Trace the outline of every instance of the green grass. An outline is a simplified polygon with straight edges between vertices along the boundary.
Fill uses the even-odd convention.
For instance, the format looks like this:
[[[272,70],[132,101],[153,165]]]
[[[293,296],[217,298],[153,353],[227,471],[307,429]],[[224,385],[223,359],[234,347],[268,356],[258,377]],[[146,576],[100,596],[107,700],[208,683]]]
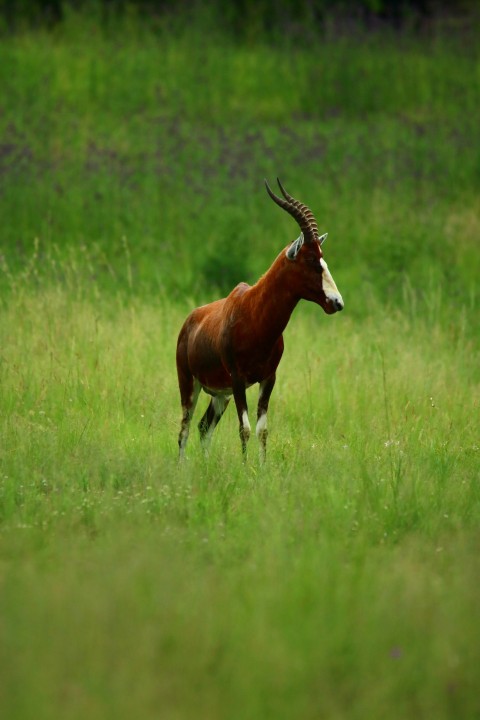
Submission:
[[[0,291],[0,716],[17,720],[67,718],[356,718],[478,718],[480,510],[478,412],[480,381],[478,308],[479,240],[479,63],[476,45],[434,32],[430,37],[328,34],[311,45],[236,44],[205,26],[150,29],[141,23],[107,32],[74,15],[54,33],[26,33],[3,39],[0,48]],[[255,280],[296,232],[291,220],[268,200],[261,183],[277,176],[316,212],[321,230],[330,232],[324,253],[347,306],[341,315],[327,318],[318,307],[300,303],[285,334],[286,346],[271,404],[267,464],[259,466],[255,437],[243,464],[235,411],[230,407],[215,434],[209,457],[204,459],[193,427],[184,466],[176,464],[180,411],[174,363],[176,336],[192,306],[228,290],[238,279]],[[247,394],[253,419],[257,393]]]
[[[299,307],[286,334],[286,349],[270,413],[271,434],[267,466],[259,467],[252,439],[246,466],[242,463],[235,414],[231,408],[217,430],[209,459],[201,455],[197,433],[192,432],[186,466],[176,465],[176,442],[180,417],[173,360],[176,334],[186,308],[134,301],[124,304],[104,296],[92,301],[76,298],[74,289],[57,287],[17,290],[2,314],[2,401],[0,504],[2,550],[1,635],[2,714],[8,717],[130,717],[135,712],[155,717],[221,717],[475,717],[479,710],[476,687],[479,652],[478,596],[480,495],[478,483],[478,349],[457,329],[379,308],[361,323],[344,315],[332,318],[304,304]]]
[[[97,247],[97,271],[109,287],[112,268],[124,283],[124,238],[128,240],[136,289],[143,294],[165,291],[173,298],[210,293],[215,284],[225,291],[240,279],[255,279],[295,230],[291,221],[269,202],[261,181],[280,175],[291,192],[309,203],[330,235],[336,268],[348,274],[349,287],[358,296],[368,281],[377,297],[400,301],[404,273],[421,288],[432,274],[460,298],[473,291],[478,271],[480,137],[476,110],[480,102],[480,70],[478,48],[465,30],[462,37],[438,31],[425,38],[332,33],[307,45],[285,39],[277,46],[236,44],[207,25],[208,15],[186,30],[173,32],[168,25],[153,31],[140,24],[110,33],[75,16],[57,33],[25,34],[3,39],[0,49],[1,114],[0,201],[3,246],[8,247],[8,262],[17,269],[29,257],[35,237],[43,248]],[[228,268],[218,267],[219,255],[235,256]]]

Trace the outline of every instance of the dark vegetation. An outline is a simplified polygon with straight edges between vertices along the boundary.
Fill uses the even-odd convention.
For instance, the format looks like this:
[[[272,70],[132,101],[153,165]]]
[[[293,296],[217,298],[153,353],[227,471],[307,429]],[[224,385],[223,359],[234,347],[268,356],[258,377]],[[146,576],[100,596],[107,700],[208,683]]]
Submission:
[[[240,37],[261,33],[273,34],[303,28],[308,24],[319,30],[332,17],[345,21],[359,20],[367,25],[389,24],[398,29],[411,24],[420,25],[441,14],[447,16],[461,16],[474,11],[477,5],[475,0],[235,0],[226,4],[220,0],[210,0],[208,4],[214,14],[221,19],[223,28]],[[179,3],[174,0],[81,0],[77,2],[73,0],[0,0],[0,10],[6,27],[14,28],[24,23],[36,25],[54,25],[62,22],[72,8],[81,8],[84,12],[99,15],[106,24],[133,13],[151,21],[157,20],[164,15],[179,15]],[[188,13],[206,4],[193,0],[188,0],[180,4],[180,13]]]

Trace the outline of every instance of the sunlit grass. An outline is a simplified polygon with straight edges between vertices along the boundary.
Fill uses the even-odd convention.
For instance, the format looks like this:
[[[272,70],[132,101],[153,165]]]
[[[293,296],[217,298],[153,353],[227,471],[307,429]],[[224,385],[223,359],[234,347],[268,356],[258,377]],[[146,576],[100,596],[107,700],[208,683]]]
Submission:
[[[478,556],[477,552],[480,493],[478,487],[478,350],[439,318],[428,326],[422,317],[381,309],[361,323],[345,315],[328,319],[319,309],[301,303],[286,333],[286,349],[272,401],[268,465],[259,467],[254,438],[246,465],[242,464],[235,411],[228,412],[216,431],[209,459],[202,456],[196,431],[192,431],[186,465],[178,466],[176,441],[180,416],[174,365],[175,337],[187,308],[166,302],[121,301],[98,292],[93,299],[78,296],[78,289],[49,284],[33,290],[19,281],[1,315],[2,368],[0,499],[2,550],[2,712],[8,717],[55,716],[129,717],[140,706],[144,717],[156,717],[160,706],[172,717],[335,717],[381,716],[472,717],[478,709],[474,669],[478,663]],[[250,390],[252,414],[256,395]]]

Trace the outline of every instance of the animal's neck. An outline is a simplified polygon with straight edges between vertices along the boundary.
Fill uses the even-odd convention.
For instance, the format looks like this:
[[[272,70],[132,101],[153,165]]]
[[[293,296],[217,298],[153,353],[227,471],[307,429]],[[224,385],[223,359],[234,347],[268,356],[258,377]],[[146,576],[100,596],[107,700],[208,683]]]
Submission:
[[[287,262],[284,251],[277,258],[269,269],[250,290],[252,305],[255,310],[255,322],[259,335],[267,341],[274,343],[283,333],[298,302],[299,298],[290,285],[287,278],[288,271]]]

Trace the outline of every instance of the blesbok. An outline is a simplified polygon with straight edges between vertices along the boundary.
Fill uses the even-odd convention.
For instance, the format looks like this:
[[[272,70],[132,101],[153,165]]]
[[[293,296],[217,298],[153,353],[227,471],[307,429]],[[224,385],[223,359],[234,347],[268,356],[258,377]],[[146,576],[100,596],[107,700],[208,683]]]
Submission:
[[[176,360],[183,415],[178,443],[180,459],[184,457],[191,421],[201,388],[212,398],[198,426],[202,444],[207,451],[214,430],[233,395],[239,420],[241,444],[244,458],[251,430],[248,416],[246,389],[256,383],[260,384],[257,415],[256,432],[259,442],[261,462],[265,459],[267,436],[267,412],[270,398],[276,379],[276,370],[282,356],[284,346],[282,334],[297,303],[302,299],[318,303],[328,315],[343,309],[344,303],[326,264],[321,247],[328,233],[319,236],[317,224],[311,210],[288,194],[277,177],[283,199],[274,194],[265,179],[266,189],[271,198],[297,221],[302,234],[279,254],[269,269],[253,286],[243,283],[238,284],[227,297],[197,308],[187,318],[178,336]]]

